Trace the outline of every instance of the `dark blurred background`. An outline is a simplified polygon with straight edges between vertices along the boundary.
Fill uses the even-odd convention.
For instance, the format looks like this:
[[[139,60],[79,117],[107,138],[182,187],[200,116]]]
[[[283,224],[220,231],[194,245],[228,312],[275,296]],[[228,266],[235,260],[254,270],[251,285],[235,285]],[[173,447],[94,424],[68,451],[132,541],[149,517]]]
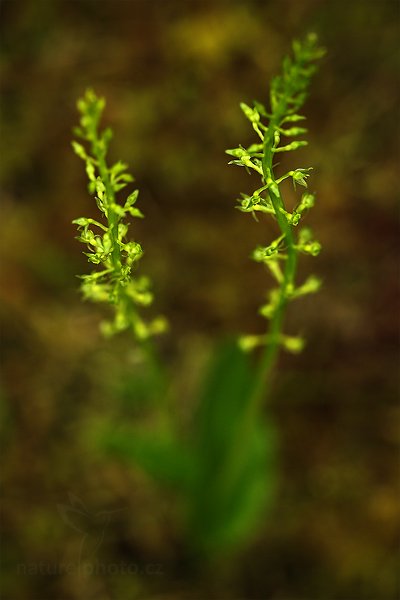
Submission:
[[[397,1],[241,0],[1,0],[1,301],[3,353],[2,406],[3,600],[154,599],[394,600],[397,596],[396,573],[399,534],[397,426],[398,422],[398,226],[395,193],[399,166],[398,128],[399,6]],[[134,419],[143,409],[129,395],[137,357],[129,335],[104,341],[97,330],[104,310],[80,301],[77,275],[88,270],[71,220],[79,216],[95,215],[82,163],[70,150],[71,129],[77,124],[76,100],[89,85],[107,99],[104,123],[114,129],[111,156],[128,162],[140,189],[139,205],[147,217],[131,230],[147,251],[140,267],[154,279],[155,309],[167,315],[172,329],[158,344],[176,397],[188,399],[218,338],[262,330],[264,322],[256,313],[271,282],[260,266],[248,259],[251,249],[275,235],[272,222],[256,221],[234,209],[236,197],[259,186],[256,177],[228,165],[224,149],[255,141],[238,102],[267,101],[268,86],[293,38],[315,30],[327,50],[305,108],[310,146],[287,157],[288,166],[315,166],[310,186],[319,199],[308,220],[324,247],[319,259],[302,259],[300,277],[314,272],[325,280],[321,293],[294,304],[288,316],[287,332],[304,332],[308,345],[300,357],[281,356],[269,406],[280,437],[280,487],[272,518],[266,516],[251,541],[236,554],[196,573],[187,567],[185,544],[175,499],[135,469],[98,453],[92,436],[99,418],[109,422]],[[61,566],[79,563],[83,544],[94,544],[99,572]],[[66,517],[66,505],[87,514],[90,531]],[[191,403],[181,400],[176,416],[185,424]]]

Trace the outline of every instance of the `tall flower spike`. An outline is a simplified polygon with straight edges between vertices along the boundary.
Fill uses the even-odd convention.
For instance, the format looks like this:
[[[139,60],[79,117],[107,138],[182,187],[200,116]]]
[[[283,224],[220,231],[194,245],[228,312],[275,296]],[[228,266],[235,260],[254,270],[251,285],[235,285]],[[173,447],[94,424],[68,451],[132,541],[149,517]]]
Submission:
[[[305,192],[294,211],[290,213],[286,208],[280,188],[281,182],[288,178],[292,179],[295,190],[297,185],[307,188],[309,174],[312,168],[296,168],[276,178],[273,164],[274,154],[293,151],[308,145],[305,139],[288,142],[288,138],[295,138],[307,134],[307,129],[297,124],[306,118],[298,113],[306,98],[310,80],[316,69],[314,62],[323,56],[325,51],[318,46],[316,34],[309,34],[304,40],[293,42],[293,58],[286,57],[283,62],[282,73],[273,79],[270,91],[270,112],[260,102],[255,102],[253,108],[241,102],[240,107],[261,140],[247,148],[240,147],[225,151],[235,159],[231,163],[256,171],[261,177],[261,186],[251,196],[242,194],[238,208],[244,213],[258,211],[271,214],[277,222],[280,231],[277,238],[265,247],[259,246],[253,251],[252,258],[266,266],[279,285],[269,293],[268,301],[260,310],[260,314],[271,321],[266,335],[246,336],[241,339],[242,348],[248,350],[258,345],[266,345],[265,355],[262,361],[260,377],[265,379],[280,345],[293,352],[301,351],[304,342],[299,338],[284,335],[281,330],[284,313],[288,301],[318,290],[321,282],[314,276],[297,288],[295,282],[298,254],[302,253],[316,256],[322,247],[315,241],[309,229],[301,229],[296,239],[295,230],[305,214],[314,205],[315,195]],[[281,144],[281,137],[286,141]]]
[[[142,341],[154,334],[164,331],[166,326],[165,318],[160,317],[148,322],[141,317],[141,309],[151,304],[153,298],[148,277],[136,276],[135,269],[143,254],[143,250],[139,242],[126,240],[129,224],[126,217],[142,218],[144,214],[135,206],[138,196],[138,189],[131,192],[122,204],[117,201],[117,194],[135,179],[126,171],[127,165],[120,161],[109,167],[106,160],[108,148],[112,135],[110,128],[99,132],[99,123],[105,104],[105,99],[97,97],[92,90],[87,90],[84,96],[78,100],[77,107],[81,114],[80,126],[74,129],[75,135],[86,143],[86,147],[76,141],[71,142],[75,152],[85,163],[89,182],[88,191],[93,195],[101,215],[101,222],[90,218],[80,217],[72,222],[78,226],[79,235],[77,239],[87,246],[88,252],[84,253],[91,264],[98,265],[99,269],[82,276],[81,290],[85,299],[110,304],[114,312],[112,320],[100,323],[102,331],[106,336],[131,328],[137,340]]]

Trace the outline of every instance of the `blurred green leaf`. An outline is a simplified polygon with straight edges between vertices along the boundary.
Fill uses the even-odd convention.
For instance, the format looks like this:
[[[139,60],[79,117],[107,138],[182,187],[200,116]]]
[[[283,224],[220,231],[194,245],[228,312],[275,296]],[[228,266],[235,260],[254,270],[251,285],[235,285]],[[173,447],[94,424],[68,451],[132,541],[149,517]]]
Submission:
[[[234,343],[228,342],[218,349],[211,363],[200,398],[194,438],[197,472],[194,482],[190,519],[192,532],[199,546],[209,550],[238,543],[250,534],[275,487],[275,472],[274,468],[276,444],[276,437],[271,424],[250,421],[250,428],[244,428],[249,398],[252,392],[255,374],[248,356]]]
[[[190,475],[193,471],[193,462],[192,457],[174,435],[169,431],[163,428],[157,428],[151,431],[140,431],[136,428],[123,428],[116,430],[108,430],[104,438],[103,445],[110,453],[130,463],[134,463],[155,479],[157,483],[187,488],[189,484]]]

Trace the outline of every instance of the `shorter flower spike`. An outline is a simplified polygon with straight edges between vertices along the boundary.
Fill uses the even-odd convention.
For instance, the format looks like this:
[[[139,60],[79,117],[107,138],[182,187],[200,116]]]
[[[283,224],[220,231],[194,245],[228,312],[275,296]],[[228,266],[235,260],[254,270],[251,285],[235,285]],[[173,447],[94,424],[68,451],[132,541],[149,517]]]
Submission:
[[[88,148],[76,141],[71,142],[74,152],[84,161],[89,182],[89,192],[94,195],[97,206],[102,215],[104,222],[84,217],[77,218],[73,222],[78,228],[79,233],[78,240],[87,246],[88,252],[84,253],[92,264],[101,266],[101,269],[82,276],[81,290],[84,298],[91,301],[106,303],[112,306],[114,313],[113,319],[102,323],[101,328],[104,335],[111,335],[129,328],[139,340],[144,340],[155,333],[159,333],[166,328],[166,319],[158,318],[149,322],[142,318],[138,308],[152,304],[153,297],[150,287],[150,280],[146,277],[137,277],[135,272],[136,266],[143,254],[142,246],[138,242],[126,240],[129,224],[126,220],[127,216],[141,219],[144,215],[135,205],[139,193],[136,189],[128,195],[122,205],[117,200],[117,194],[135,179],[126,171],[127,165],[120,161],[108,168],[106,160],[107,151],[112,135],[110,128],[99,133],[98,125],[105,105],[104,99],[97,97],[92,90],[88,90],[83,98],[79,99],[77,105],[81,114],[80,125],[74,132],[87,144]]]

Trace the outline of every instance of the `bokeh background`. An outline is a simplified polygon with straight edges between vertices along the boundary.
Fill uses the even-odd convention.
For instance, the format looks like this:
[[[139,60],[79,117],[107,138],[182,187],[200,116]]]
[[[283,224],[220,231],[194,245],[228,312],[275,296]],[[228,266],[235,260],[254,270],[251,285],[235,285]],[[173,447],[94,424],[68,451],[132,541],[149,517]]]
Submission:
[[[397,427],[398,423],[398,214],[395,201],[399,167],[398,124],[399,10],[396,1],[241,0],[1,0],[1,302],[3,354],[2,405],[3,600],[153,599],[393,600],[398,597],[396,569],[399,535]],[[211,565],[188,566],[186,543],[174,495],[148,479],[140,470],[98,452],[92,436],[99,419],[111,423],[134,420],[146,410],[132,393],[137,369],[135,347],[128,335],[104,342],[97,328],[103,309],[80,302],[76,275],[88,269],[71,220],[79,216],[93,214],[82,163],[70,150],[71,129],[77,123],[76,100],[89,85],[108,99],[104,122],[114,128],[111,156],[128,162],[135,176],[145,220],[135,223],[135,235],[147,251],[140,266],[154,279],[155,309],[167,315],[172,329],[157,345],[176,398],[176,417],[185,425],[191,413],[190,398],[214,345],[224,336],[260,331],[265,324],[256,313],[271,282],[260,266],[247,259],[254,246],[274,236],[273,223],[256,221],[233,208],[239,193],[254,190],[256,178],[228,165],[224,149],[253,142],[252,131],[239,108],[239,101],[267,100],[268,86],[292,40],[310,30],[317,31],[327,51],[306,106],[310,146],[287,157],[293,166],[315,166],[310,187],[318,192],[318,203],[307,219],[324,247],[319,259],[303,259],[300,274],[316,273],[325,280],[322,292],[293,305],[288,316],[287,331],[304,331],[308,344],[301,356],[281,356],[268,407],[280,438],[280,485],[272,514],[265,515],[248,544]],[[74,568],[83,549],[81,527],[69,522],[59,505],[87,510],[92,527],[84,543],[94,545],[99,572]],[[101,513],[111,514],[108,528],[103,526]],[[59,565],[72,563],[69,572]]]

